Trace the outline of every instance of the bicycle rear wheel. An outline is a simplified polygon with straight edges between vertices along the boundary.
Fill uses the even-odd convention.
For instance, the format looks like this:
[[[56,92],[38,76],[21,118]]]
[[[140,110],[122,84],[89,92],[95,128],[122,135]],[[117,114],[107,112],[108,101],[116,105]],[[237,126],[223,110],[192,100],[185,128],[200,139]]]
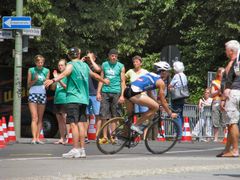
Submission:
[[[124,119],[120,117],[116,117],[109,120],[102,126],[97,136],[97,142],[96,140],[97,147],[102,153],[107,154],[114,154],[120,151],[125,145],[128,141],[129,137],[129,129],[124,122]],[[105,134],[104,136],[104,132],[105,130]]]
[[[160,154],[164,153],[168,151],[175,145],[178,140],[179,132],[179,127],[177,123],[174,120],[170,119],[163,119],[160,121],[156,121],[152,124],[150,126],[147,131],[145,139],[145,145],[148,150],[149,151],[154,154]]]

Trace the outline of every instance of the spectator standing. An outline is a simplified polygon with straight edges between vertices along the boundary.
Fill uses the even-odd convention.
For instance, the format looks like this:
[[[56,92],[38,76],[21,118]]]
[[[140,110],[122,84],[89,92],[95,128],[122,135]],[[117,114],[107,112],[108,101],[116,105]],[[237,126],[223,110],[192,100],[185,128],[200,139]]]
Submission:
[[[125,76],[127,81],[128,80],[130,83],[134,81],[139,77],[149,72],[141,67],[142,65],[142,58],[139,56],[134,56],[132,59],[133,64],[134,68],[133,69],[129,69],[126,73]],[[134,106],[134,112],[137,113],[143,113],[147,111],[149,109],[145,106],[143,106],[136,104]],[[146,95],[148,95],[145,92],[141,94]]]
[[[58,124],[60,135],[60,139],[56,142],[53,143],[55,144],[65,144],[66,131],[68,134],[69,130],[69,128],[67,132],[66,123],[66,93],[67,83],[67,79],[65,76],[62,80],[51,85],[51,90],[55,90],[54,103],[55,110],[57,121],[58,119]],[[64,59],[60,59],[58,63],[58,69],[60,73],[64,71],[66,67],[67,61]],[[54,78],[57,78],[58,74],[56,70],[54,70],[53,75]]]
[[[93,78],[89,77],[89,104],[87,107],[87,112],[86,110],[88,117],[90,114],[94,114],[95,115],[96,125],[97,133],[96,131],[96,135],[100,129],[102,121],[99,119],[100,107],[100,103],[101,102],[97,101],[96,94],[97,96],[98,81]],[[87,51],[87,57],[86,55],[83,59],[83,61],[85,61],[93,72],[100,74],[101,72],[101,68],[96,62],[97,56],[91,51]],[[86,133],[85,138],[85,142],[88,143],[89,143],[89,141]],[[86,129],[88,129],[88,125],[87,123]],[[87,130],[86,131],[87,133]]]
[[[225,83],[223,89],[223,95],[221,103],[221,107],[224,111],[225,109],[226,117],[226,123],[228,130],[227,142],[225,148],[223,152],[217,155],[217,157],[238,157],[239,155],[238,143],[239,137],[239,130],[238,126],[239,118],[239,113],[240,109],[239,105],[240,99],[240,66],[239,59],[240,45],[238,41],[234,40],[231,40],[226,43],[225,44],[225,52],[230,61],[229,62],[225,69],[225,73],[224,77],[226,78],[223,82]]]
[[[221,100],[221,85],[222,75],[224,71],[224,69],[223,67],[219,67],[217,71],[216,78],[212,81],[211,86],[211,96],[213,100],[212,103],[212,113],[211,115],[213,124],[214,132],[214,142],[218,142],[219,128],[222,127],[222,128],[226,126],[225,125],[223,118],[223,115],[220,108]]]
[[[72,130],[73,138],[73,148],[69,152],[62,155],[65,158],[86,158],[85,145],[85,125],[83,125],[87,122],[86,113],[86,107],[89,103],[89,86],[88,82],[89,75],[105,83],[109,83],[109,80],[103,79],[97,74],[91,71],[86,63],[80,60],[81,50],[75,47],[69,50],[68,55],[71,60],[67,65],[66,69],[60,74],[56,78],[46,81],[45,84],[46,87],[50,86],[52,83],[57,82],[67,76],[68,80],[67,85],[67,94],[66,98],[67,108],[67,123],[71,123],[70,124]],[[79,144],[79,138],[80,140],[80,147]]]
[[[115,49],[111,49],[108,54],[108,60],[104,62],[103,61],[101,76],[104,78],[108,78],[110,81],[110,85],[104,85],[100,82],[99,82],[97,94],[97,98],[100,102],[101,100],[100,111],[100,117],[102,121],[106,121],[108,119],[115,117],[119,117],[120,115],[120,111],[121,109],[120,104],[124,103],[124,98],[123,94],[125,87],[125,69],[123,64],[118,61],[118,51]],[[107,129],[105,129],[104,132],[104,136],[101,140],[100,138],[100,143],[104,143],[103,144],[108,142],[107,135]],[[114,130],[114,123],[112,126]]]
[[[35,65],[37,66],[30,68],[29,67],[28,74],[27,83],[29,90],[29,92],[28,103],[31,115],[32,120],[31,125],[32,134],[33,138],[32,139],[31,144],[44,144],[39,138],[42,127],[43,116],[44,114],[46,103],[46,90],[44,86],[44,81],[48,79],[49,79],[50,73],[49,69],[43,67],[45,62],[45,58],[41,55],[36,55],[34,59]]]
[[[169,89],[174,88],[183,87],[181,86],[186,86],[188,82],[187,79],[186,75],[184,73],[184,64],[182,62],[178,61],[177,61],[173,63],[173,67],[175,74],[168,87]],[[185,98],[180,98],[182,99],[172,100],[171,105],[172,103],[172,108],[176,110],[180,110],[179,115],[177,119],[177,122],[180,128],[179,136],[180,138],[182,137],[182,133],[183,117],[183,107],[185,102]]]
[[[210,116],[209,116],[211,108],[212,102],[212,98],[210,96],[210,89],[208,88],[206,89],[205,89],[203,98],[200,99],[198,104],[199,112],[199,120],[195,126],[193,131],[192,132],[192,136],[199,137],[202,132],[203,127],[206,126],[206,136],[209,137],[205,140],[206,139],[202,139],[200,140],[209,142],[212,134],[212,125],[210,120]]]

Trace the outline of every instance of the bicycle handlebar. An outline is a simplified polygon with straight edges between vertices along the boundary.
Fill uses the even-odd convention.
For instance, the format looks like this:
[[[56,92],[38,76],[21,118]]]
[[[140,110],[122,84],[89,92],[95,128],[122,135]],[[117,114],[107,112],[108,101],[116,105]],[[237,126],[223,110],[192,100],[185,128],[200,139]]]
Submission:
[[[176,109],[173,109],[173,108],[169,106],[169,109],[174,113],[180,113],[181,111],[181,109],[180,108]],[[159,112],[161,112],[161,110],[162,106],[160,104],[159,108]]]

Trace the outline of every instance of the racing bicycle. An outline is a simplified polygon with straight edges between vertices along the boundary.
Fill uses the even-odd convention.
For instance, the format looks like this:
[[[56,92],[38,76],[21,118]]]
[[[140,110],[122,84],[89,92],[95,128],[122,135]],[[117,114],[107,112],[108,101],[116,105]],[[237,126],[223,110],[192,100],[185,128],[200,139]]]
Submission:
[[[98,148],[102,153],[107,154],[114,154],[118,152],[124,148],[124,147],[128,148],[132,148],[138,145],[142,138],[143,139],[147,150],[154,154],[161,154],[166,152],[173,148],[177,142],[179,138],[179,126],[176,121],[167,116],[159,110],[151,121],[146,124],[141,125],[141,129],[144,131],[144,135],[140,135],[140,134],[130,129],[132,122],[133,117],[137,114],[133,114],[130,118],[116,117],[109,120],[102,126],[97,136],[96,143]]]

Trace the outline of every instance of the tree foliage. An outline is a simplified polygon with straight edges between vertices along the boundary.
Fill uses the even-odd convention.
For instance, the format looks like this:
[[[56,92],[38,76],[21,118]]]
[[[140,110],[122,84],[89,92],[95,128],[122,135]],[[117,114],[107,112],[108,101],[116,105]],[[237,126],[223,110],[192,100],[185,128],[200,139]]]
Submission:
[[[152,63],[159,60],[162,48],[167,45],[177,45],[181,53],[181,59],[184,63],[192,95],[189,102],[196,102],[203,91],[207,84],[207,71],[215,71],[220,66],[225,66],[227,61],[224,52],[224,43],[231,39],[235,39],[239,40],[240,24],[239,18],[240,12],[239,0],[224,0],[204,1],[194,0],[190,1],[170,0],[133,0],[116,0],[112,1],[108,0],[93,0],[89,1],[83,0],[24,0],[24,15],[32,16],[32,25],[42,29],[42,36],[29,40],[29,52],[24,54],[24,63],[31,64],[33,56],[37,54],[42,54],[47,58],[48,65],[52,65],[56,64],[56,60],[64,56],[68,48],[73,46],[77,46],[81,48],[84,54],[85,50],[90,49],[95,51],[102,60],[111,48],[117,48],[120,53],[120,59],[125,65],[127,69],[131,66],[131,57],[138,54],[142,56],[144,60],[144,67],[150,70],[152,69]],[[11,56],[14,45],[14,40],[5,40],[0,46],[0,52],[1,62],[12,64],[14,59]],[[0,12],[0,16],[15,15],[15,1],[5,0],[1,0]]]

